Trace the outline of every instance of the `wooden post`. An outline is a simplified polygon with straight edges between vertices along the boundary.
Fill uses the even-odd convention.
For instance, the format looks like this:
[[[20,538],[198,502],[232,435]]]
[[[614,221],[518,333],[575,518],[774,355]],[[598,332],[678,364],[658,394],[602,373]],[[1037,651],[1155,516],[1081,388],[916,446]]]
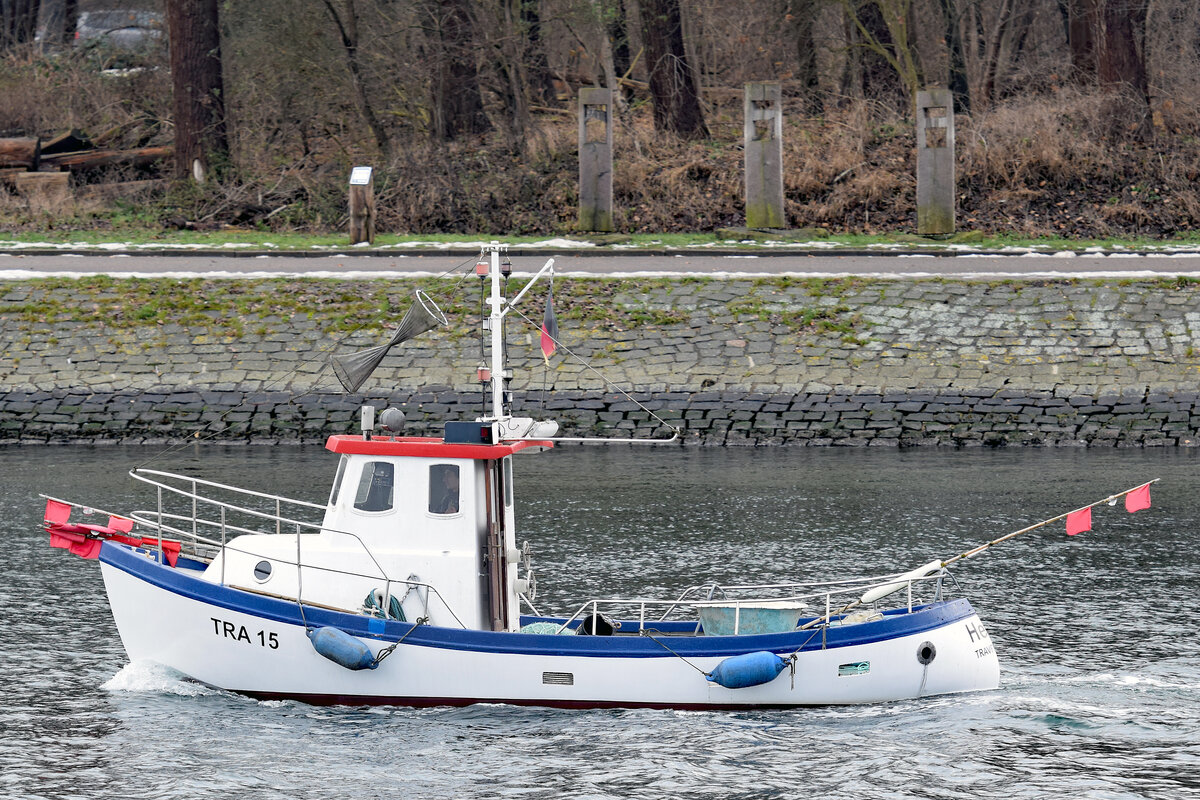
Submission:
[[[952,92],[946,88],[917,92],[917,234],[922,235],[952,234],[955,230],[955,166],[954,115]]]
[[[613,231],[612,200],[612,158],[613,138],[611,90],[598,88],[584,88],[579,90],[579,206],[578,229],[586,231]]]
[[[782,162],[782,119],[781,86],[778,82],[746,83],[744,95],[744,144],[746,225],[751,228],[781,229],[787,227],[784,206]]]
[[[349,224],[351,245],[365,242],[373,244],[375,236],[375,205],[373,189],[373,169],[369,167],[354,167],[351,172],[349,191]]]

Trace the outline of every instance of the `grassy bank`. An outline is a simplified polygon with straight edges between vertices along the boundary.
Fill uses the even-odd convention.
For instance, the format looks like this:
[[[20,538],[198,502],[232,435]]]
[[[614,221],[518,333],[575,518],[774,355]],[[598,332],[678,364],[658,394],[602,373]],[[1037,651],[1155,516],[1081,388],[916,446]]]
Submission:
[[[926,237],[909,234],[834,234],[825,229],[802,229],[787,231],[756,231],[732,227],[711,232],[607,234],[568,233],[560,237],[483,234],[433,234],[427,235],[379,234],[372,245],[353,246],[355,251],[374,252],[393,250],[474,250],[483,242],[501,241],[512,246],[547,246],[548,240],[560,249],[577,248],[581,251],[656,250],[723,248],[754,250],[790,248],[850,249],[987,250],[1081,251],[1089,249],[1151,251],[1162,249],[1200,247],[1200,231],[1181,232],[1170,237],[1114,237],[1094,238],[1032,237],[1013,234],[986,235],[972,230],[945,237]],[[351,249],[345,233],[317,233],[294,231],[267,232],[233,227],[215,231],[170,230],[133,224],[102,230],[31,230],[0,233],[0,252],[61,249],[132,250],[148,251],[182,248],[202,250],[260,250],[286,252]]]
[[[290,278],[241,280],[173,279],[119,279],[99,277],[83,282],[72,279],[40,279],[11,282],[0,304],[2,319],[24,331],[35,331],[62,322],[118,331],[178,326],[219,338],[266,334],[284,320],[301,320],[326,333],[340,333],[397,322],[418,289],[426,293],[453,319],[468,319],[480,312],[473,284],[464,290],[459,279],[419,278],[364,281]],[[705,277],[665,279],[583,277],[555,284],[555,312],[564,323],[621,330],[686,323],[690,309],[673,307],[671,297],[677,287],[713,284],[721,279]],[[776,277],[755,280],[753,293],[728,307],[734,320],[780,321],[792,329],[828,330],[833,318],[847,309],[790,308],[785,313],[771,307],[771,297],[790,290],[814,298],[832,296],[860,284],[858,279],[829,280]]]

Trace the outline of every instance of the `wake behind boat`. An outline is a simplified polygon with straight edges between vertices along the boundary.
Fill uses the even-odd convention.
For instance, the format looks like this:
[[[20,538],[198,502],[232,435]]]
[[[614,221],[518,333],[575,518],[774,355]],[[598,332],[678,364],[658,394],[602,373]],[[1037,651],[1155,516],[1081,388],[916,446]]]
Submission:
[[[130,660],[158,662],[204,684],[260,698],[289,698],[319,704],[461,705],[482,702],[564,707],[741,708],[866,703],[993,689],[1000,683],[998,658],[984,624],[950,577],[946,567],[1047,521],[907,572],[869,578],[738,586],[699,582],[670,598],[587,598],[561,616],[539,614],[529,549],[518,548],[513,459],[551,450],[558,441],[556,423],[511,415],[503,330],[509,313],[539,278],[552,272],[552,260],[510,301],[502,293],[502,246],[487,247],[475,269],[489,289],[483,327],[491,362],[478,370],[490,402],[476,421],[448,421],[441,437],[404,436],[401,411],[364,408],[360,433],[330,436],[325,448],[338,457],[331,491],[324,504],[141,467],[129,473],[155,490],[149,509],[109,514],[106,524],[80,522],[79,505],[48,497],[45,521],[53,545],[99,560],[112,612]],[[393,346],[447,320],[429,297],[421,292],[389,344],[333,360],[335,373],[349,392],[357,390]],[[1149,483],[1091,505],[1125,497],[1128,510],[1149,506]],[[557,349],[556,327],[549,310],[543,321],[543,353]],[[1078,528],[1086,507],[1062,516]]]

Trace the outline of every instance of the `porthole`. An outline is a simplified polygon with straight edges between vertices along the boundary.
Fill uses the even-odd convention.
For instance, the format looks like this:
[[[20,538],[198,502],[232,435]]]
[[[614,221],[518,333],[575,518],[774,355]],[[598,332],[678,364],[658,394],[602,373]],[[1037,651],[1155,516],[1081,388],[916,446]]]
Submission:
[[[253,572],[254,578],[260,583],[265,582],[269,579],[272,573],[272,566],[269,561],[263,560],[255,565]]]
[[[935,659],[936,655],[936,648],[932,642],[926,641],[919,646],[917,652],[917,659],[920,664],[927,665]]]

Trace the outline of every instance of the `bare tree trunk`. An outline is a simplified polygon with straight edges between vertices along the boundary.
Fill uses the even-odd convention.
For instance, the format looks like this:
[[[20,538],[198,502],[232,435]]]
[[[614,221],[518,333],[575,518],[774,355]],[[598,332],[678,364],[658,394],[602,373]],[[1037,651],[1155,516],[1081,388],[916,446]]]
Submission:
[[[228,165],[229,148],[226,126],[218,18],[218,0],[167,0],[167,17],[173,90],[176,177],[183,180],[190,176],[202,182],[210,172],[221,173]]]
[[[996,83],[1002,44],[1006,33],[1012,21],[1012,10],[1013,0],[1000,0],[1000,5],[994,28],[987,38],[983,58],[983,73],[978,100],[981,106],[986,109],[994,104],[996,99]]]
[[[359,38],[358,29],[359,17],[354,0],[343,0],[340,12],[331,0],[322,0],[337,29],[346,57],[356,107],[371,132],[383,160],[388,163],[392,162],[393,152],[390,138],[374,110],[366,85],[359,57]]]
[[[470,13],[469,0],[431,0],[423,6],[428,18],[433,47],[433,57],[431,88],[432,134],[437,140],[448,141],[462,135],[486,132],[491,127],[483,109],[475,49],[475,29]]]
[[[956,109],[963,113],[971,113],[972,102],[965,55],[963,37],[961,31],[961,18],[954,0],[939,0],[939,5],[944,16],[945,34],[949,59],[949,87],[953,95]]]
[[[1021,62],[1026,52],[1026,46],[1035,16],[1035,0],[1017,0],[1014,11],[1014,18],[1010,27],[1012,31],[1009,62],[1016,63]]]
[[[34,41],[41,4],[40,0],[0,0],[0,53],[9,50],[14,47]]]
[[[611,10],[605,10],[607,34],[611,45],[613,66],[618,76],[624,76],[630,69],[632,65],[629,41],[628,26],[624,0],[610,0],[612,5]]]
[[[1147,81],[1143,53],[1145,26],[1148,7],[1147,0],[1101,0],[1097,54],[1097,74],[1102,87],[1126,86],[1143,97],[1147,94]]]
[[[1104,112],[1113,133],[1131,134],[1140,138],[1149,132],[1149,99],[1144,57],[1145,25],[1148,9],[1147,0],[1100,0],[1096,49],[1097,75],[1100,85],[1106,96]]]
[[[881,96],[880,86],[896,87],[896,80],[888,80],[890,71],[899,82],[898,92],[903,95],[905,113],[912,114],[917,92],[922,82],[910,34],[912,0],[840,0],[849,21],[856,31],[856,41],[863,50],[863,96]],[[878,55],[880,59],[869,58],[871,53]]]
[[[529,143],[529,135],[532,129],[528,84],[523,56],[528,53],[528,41],[521,35],[519,20],[521,0],[497,0],[494,18],[486,26],[487,32],[484,38],[490,41],[497,78],[495,89],[501,99],[508,118],[507,130],[510,149],[514,152],[523,152]]]
[[[783,17],[789,21],[796,48],[797,64],[796,79],[801,88],[802,99],[807,113],[817,113],[820,109],[819,82],[814,24],[820,6],[810,0],[785,0]]]
[[[78,0],[64,0],[63,5],[60,34],[60,43],[67,46],[73,42],[78,22],[79,11],[78,4]]]
[[[539,9],[539,0],[520,0],[520,18],[525,44],[524,62],[527,68],[529,90],[532,102],[539,105],[551,105],[556,99],[552,78],[549,68],[545,45],[542,39],[541,17]]]
[[[631,52],[627,18],[624,0],[600,0],[596,6],[605,30],[602,45],[602,56],[608,84],[613,93],[614,103],[618,109],[625,110],[634,94],[632,88],[620,84],[619,80],[628,76],[633,66]]]
[[[618,75],[615,67],[611,41],[605,31],[600,37],[600,59],[603,72],[605,86],[611,90],[614,107],[623,110],[628,107],[619,83]]]
[[[1092,80],[1097,68],[1096,53],[1096,38],[1098,22],[1098,4],[1101,0],[1065,0],[1067,15],[1067,33],[1072,65],[1076,80],[1082,82]]]
[[[646,50],[654,123],[657,130],[671,132],[686,138],[702,138],[708,135],[697,90],[697,82],[685,51],[680,0],[641,0],[642,32]]]

